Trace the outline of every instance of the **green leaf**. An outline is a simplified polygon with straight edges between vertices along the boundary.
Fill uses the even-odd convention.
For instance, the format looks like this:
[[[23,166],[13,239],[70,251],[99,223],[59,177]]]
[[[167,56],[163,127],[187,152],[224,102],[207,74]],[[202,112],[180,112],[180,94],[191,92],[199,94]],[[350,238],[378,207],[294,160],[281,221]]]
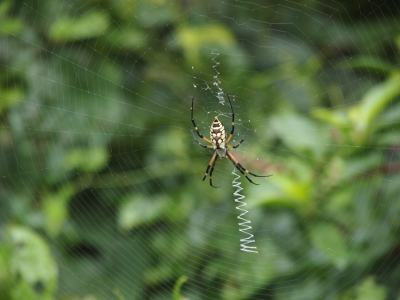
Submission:
[[[3,36],[15,34],[20,34],[24,28],[24,24],[19,20],[17,19],[11,18],[4,21],[0,24],[0,36]]]
[[[64,223],[65,223],[68,217],[68,206],[69,200],[75,192],[75,190],[71,185],[67,185],[62,188],[57,192],[53,194],[46,195],[43,199],[43,212],[45,216],[46,222],[46,229],[47,233],[51,236],[57,236],[60,232]]]
[[[344,110],[334,110],[323,108],[317,108],[312,110],[312,115],[316,118],[331,124],[339,128],[341,127],[350,126],[349,120],[347,115]]]
[[[0,36],[5,36],[13,34],[19,34],[24,29],[24,25],[22,21],[16,18],[8,18],[7,13],[12,5],[12,1],[3,1],[0,5]]]
[[[165,210],[168,202],[164,201],[164,198],[160,198],[156,199],[146,197],[142,195],[135,195],[128,198],[121,206],[119,210],[118,217],[118,226],[123,230],[131,230],[137,227],[142,225],[151,223],[158,219],[160,216],[164,215]]]
[[[76,168],[84,172],[94,172],[98,171],[104,167],[108,160],[109,154],[106,148],[99,146],[100,147],[84,148],[75,148],[67,153],[65,157],[64,161],[66,168],[71,169]]]
[[[8,88],[0,89],[0,113],[1,113],[5,110],[13,106],[15,106],[22,103],[22,99],[24,98],[24,91],[19,87],[14,87],[12,88]]]
[[[220,46],[222,48],[229,49],[233,47],[235,43],[234,36],[228,28],[221,24],[216,24],[208,24],[201,27],[197,26],[180,26],[177,30],[177,39],[179,43],[183,49],[184,53],[189,64],[194,65],[198,65],[200,62],[200,50],[206,45],[210,45],[212,44]]]
[[[386,289],[385,287],[381,285],[377,285],[373,277],[369,277],[363,281],[357,289],[357,300],[384,300],[386,297]]]
[[[6,14],[10,8],[12,3],[12,1],[8,0],[6,1],[2,1],[4,2],[0,3],[0,16],[2,19],[6,17]]]
[[[280,137],[287,147],[295,151],[310,151],[318,157],[322,155],[327,148],[328,142],[326,132],[320,125],[310,119],[297,114],[281,114],[283,115],[278,115],[272,118],[271,123],[271,128],[275,131],[276,135]]]
[[[313,116],[317,118],[333,125],[341,131],[344,135],[350,137],[349,141],[346,140],[341,142],[352,142],[353,144],[362,145],[372,133],[372,130],[379,130],[382,126],[377,126],[373,123],[376,118],[386,107],[386,106],[400,94],[400,72],[393,72],[389,78],[385,81],[372,87],[363,97],[359,103],[346,111],[342,110],[328,110],[323,108],[313,109]]]
[[[111,43],[113,47],[121,48],[125,50],[129,50],[136,51],[142,50],[147,43],[147,36],[145,32],[141,30],[133,28],[129,28],[125,29],[118,28],[109,33],[107,41]]]
[[[12,256],[12,249],[5,244],[2,236],[0,239],[0,296],[1,294],[0,299],[8,299],[9,297],[9,291],[12,281],[9,275],[8,269],[10,257]],[[4,297],[6,298],[1,298]]]
[[[108,15],[102,11],[97,10],[87,13],[78,18],[75,18],[68,16],[61,17],[53,24],[48,33],[48,37],[52,40],[56,42],[68,42],[83,39],[91,38],[99,36],[105,33],[108,28],[110,21]]]
[[[182,285],[188,280],[187,276],[181,276],[176,282],[174,287],[172,300],[182,300],[187,299],[182,296],[180,292],[181,290]]]
[[[288,158],[287,161],[288,168],[287,172],[278,174],[280,176],[273,176],[267,179],[268,184],[263,184],[254,189],[252,189],[249,195],[251,202],[249,202],[250,207],[254,206],[255,207],[262,205],[286,207],[293,207],[297,208],[302,207],[308,207],[312,202],[315,184],[313,176],[313,169],[308,165],[302,161],[296,158]]]
[[[386,287],[382,285],[378,285],[373,277],[369,276],[357,286],[352,288],[344,293],[340,300],[382,300],[386,299],[387,291]]]
[[[385,74],[391,70],[392,70],[392,66],[384,60],[379,57],[371,56],[359,56],[349,61],[348,66],[349,68],[360,69],[365,69],[366,71],[373,72],[380,72]]]
[[[344,269],[348,265],[349,261],[349,256],[348,247],[342,233],[338,229],[337,227],[329,223],[315,222],[308,230],[309,236],[313,245],[333,264],[339,269]]]
[[[381,153],[370,152],[363,156],[356,156],[351,158],[346,161],[346,167],[342,169],[342,173],[341,175],[344,181],[352,180],[361,174],[368,174],[372,170],[377,170],[381,167],[384,162],[384,158]]]
[[[51,300],[56,290],[58,278],[58,272],[57,265],[51,253],[50,248],[45,240],[38,234],[29,228],[21,226],[14,225],[7,228],[8,237],[13,249],[10,261],[10,274],[13,281],[13,285],[11,289],[11,300],[27,299],[32,300]]]
[[[354,137],[363,142],[370,132],[374,118],[387,106],[389,102],[393,100],[396,96],[400,94],[400,72],[394,72],[387,80],[371,88],[364,96],[360,103],[349,112],[350,117],[355,125]]]

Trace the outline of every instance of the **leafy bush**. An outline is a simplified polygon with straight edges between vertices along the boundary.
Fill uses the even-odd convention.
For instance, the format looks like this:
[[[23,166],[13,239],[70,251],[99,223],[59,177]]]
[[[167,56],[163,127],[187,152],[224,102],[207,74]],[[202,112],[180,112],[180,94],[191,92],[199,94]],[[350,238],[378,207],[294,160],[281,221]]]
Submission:
[[[372,1],[321,3],[317,1],[275,2],[173,1],[29,0],[25,1],[5,1],[0,4],[0,123],[0,167],[2,171],[0,195],[0,299],[289,299],[400,299],[398,251],[400,201],[399,148],[400,91],[398,7],[396,3]],[[230,128],[231,116],[222,96],[227,92],[232,96],[236,117],[234,140],[241,139],[246,129],[250,129],[245,143],[233,153],[243,165],[258,174],[275,174],[267,179],[258,178],[258,187],[243,180],[245,200],[258,254],[240,251],[241,233],[230,189],[232,177],[229,161],[219,162],[213,177],[223,188],[213,189],[201,179],[210,153],[198,146],[191,138],[190,101],[195,96],[195,117],[201,132],[206,135],[215,113]]]

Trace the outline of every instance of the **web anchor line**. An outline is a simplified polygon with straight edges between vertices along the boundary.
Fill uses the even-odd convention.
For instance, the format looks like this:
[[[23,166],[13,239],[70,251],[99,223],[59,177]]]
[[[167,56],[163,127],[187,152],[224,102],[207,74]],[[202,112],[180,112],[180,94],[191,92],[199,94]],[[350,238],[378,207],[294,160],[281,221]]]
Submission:
[[[249,246],[247,245],[256,241],[253,239],[254,235],[247,231],[252,229],[251,223],[251,221],[242,217],[249,212],[241,207],[248,205],[243,200],[245,196],[238,193],[243,189],[240,185],[242,184],[236,180],[240,178],[240,175],[236,173],[235,168],[231,173],[237,176],[232,182],[233,187],[235,187],[238,189],[232,194],[236,197],[234,201],[241,204],[235,208],[243,212],[236,218],[244,221],[237,224],[242,227],[238,230],[248,236],[239,240],[243,244],[240,244],[241,249],[239,250],[254,253],[258,253],[256,246]]]

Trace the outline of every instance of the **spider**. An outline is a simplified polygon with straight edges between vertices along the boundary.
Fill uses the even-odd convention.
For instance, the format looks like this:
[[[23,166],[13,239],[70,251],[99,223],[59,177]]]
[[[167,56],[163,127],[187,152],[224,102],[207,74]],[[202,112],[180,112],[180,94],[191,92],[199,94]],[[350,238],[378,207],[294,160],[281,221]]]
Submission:
[[[196,131],[199,137],[213,145],[204,145],[199,142],[196,138],[192,130],[191,131],[194,139],[201,147],[211,149],[216,149],[207,167],[205,175],[202,180],[204,181],[209,173],[210,181],[210,187],[219,188],[212,184],[212,175],[216,163],[217,155],[221,158],[228,157],[234,165],[246,178],[251,184],[259,185],[251,180],[247,175],[248,174],[257,177],[269,177],[273,174],[264,176],[254,174],[243,167],[234,157],[229,151],[228,148],[236,148],[240,146],[244,141],[248,132],[246,131],[242,139],[238,144],[234,146],[228,145],[232,138],[234,133],[234,112],[232,104],[228,94],[227,93],[227,97],[230,105],[232,116],[232,130],[227,138],[226,135],[225,126],[216,117],[213,122],[210,129],[210,134],[211,140],[207,139],[200,133],[198,128],[194,120],[193,113],[193,108],[194,98],[192,98],[191,115],[191,120]]]

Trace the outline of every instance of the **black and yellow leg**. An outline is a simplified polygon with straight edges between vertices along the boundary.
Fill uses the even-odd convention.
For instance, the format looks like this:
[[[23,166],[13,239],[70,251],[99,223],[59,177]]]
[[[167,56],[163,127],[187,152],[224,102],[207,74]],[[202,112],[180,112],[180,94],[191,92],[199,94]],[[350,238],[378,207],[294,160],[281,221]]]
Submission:
[[[201,138],[207,142],[211,144],[212,144],[212,141],[204,137],[199,131],[198,126],[197,128],[196,124],[194,120],[193,111],[193,106],[194,98],[192,98],[191,115],[191,120],[193,124],[195,130],[199,137]],[[199,142],[195,139],[196,141],[197,142],[202,146]]]
[[[217,159],[217,157],[214,161],[214,162],[211,168],[209,176],[210,176],[210,186],[215,187],[213,188],[218,188],[221,186],[214,186],[212,183],[212,176],[214,169]]]
[[[235,125],[234,118],[234,112],[233,107],[229,96],[227,93],[227,97],[231,108],[232,116],[232,127],[231,132],[227,139],[226,138],[226,143],[230,143],[228,142],[232,139],[234,132],[234,123]]]
[[[215,188],[219,188],[215,186],[213,186],[212,181],[212,175],[216,162],[217,156],[217,152],[215,152],[212,157],[208,166],[207,167],[205,175],[202,180],[204,181],[206,178],[208,174],[209,170],[210,170],[210,186],[214,187]],[[209,169],[211,168],[211,170]]]
[[[193,131],[191,131],[192,135],[194,139],[201,147],[211,149],[215,147],[211,145],[204,145],[199,142],[194,135]]]
[[[248,130],[247,129],[242,139],[237,145],[233,146],[226,146],[226,148],[236,148],[240,146],[242,142],[243,143],[244,142],[247,135]]]
[[[232,162],[237,169],[245,176],[248,181],[256,185],[260,185],[254,182],[246,175],[249,174],[256,177],[269,177],[273,175],[258,175],[251,172],[250,172],[241,165],[234,157],[229,151],[226,152],[227,156]]]

